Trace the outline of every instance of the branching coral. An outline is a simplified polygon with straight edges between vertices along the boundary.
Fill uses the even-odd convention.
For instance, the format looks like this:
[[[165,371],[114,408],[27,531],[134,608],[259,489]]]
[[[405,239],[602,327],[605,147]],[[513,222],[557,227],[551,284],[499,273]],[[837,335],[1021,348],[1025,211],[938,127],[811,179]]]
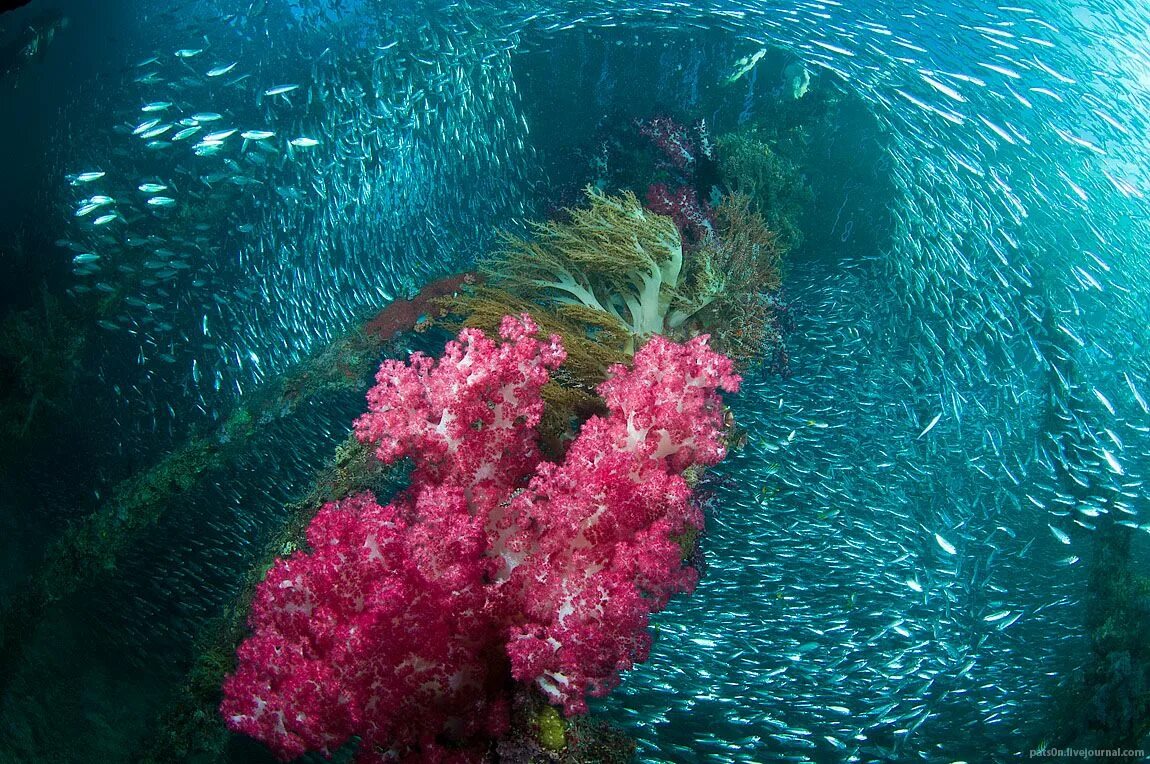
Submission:
[[[715,346],[747,365],[781,340],[776,319],[780,304],[773,295],[779,288],[782,244],[744,194],[729,194],[714,211],[715,227],[686,252],[674,221],[643,208],[631,192],[612,197],[588,188],[589,207],[569,210],[570,221],[533,224],[534,239],[505,236],[505,247],[482,266],[487,283],[446,299],[443,303],[452,314],[462,317],[457,324],[493,332],[506,312],[527,313],[547,332],[562,336],[570,360],[543,393],[550,407],[544,433],[559,435],[574,417],[573,408],[594,402],[593,387],[603,380],[609,365],[625,361],[645,335],[661,334],[681,341],[704,331],[715,336]]]
[[[594,388],[605,379],[608,368],[629,358],[624,349],[631,335],[627,329],[612,315],[580,305],[563,305],[556,308],[544,308],[505,289],[487,286],[476,286],[440,300],[440,306],[459,319],[439,322],[455,331],[464,327],[481,329],[490,336],[497,332],[506,313],[530,315],[545,336],[556,335],[561,337],[567,352],[567,362],[552,373],[552,379],[540,390],[546,406],[539,429],[543,449],[550,458],[560,456],[563,446],[575,429],[575,423],[600,410],[602,405]]]
[[[762,291],[777,291],[781,285],[781,265],[782,247],[777,233],[769,227],[764,216],[754,211],[750,197],[736,193],[726,196],[716,211],[718,233],[715,265],[728,275],[728,281],[739,292]]]
[[[750,199],[741,193],[726,196],[716,210],[716,232],[703,240],[688,264],[682,296],[667,322],[685,335],[701,332],[711,333],[715,339],[715,346],[744,365],[762,357],[765,349],[778,344],[781,340],[777,318],[781,305],[775,296],[781,284],[781,253],[777,235],[768,228],[762,216],[753,211]]]
[[[627,361],[628,355],[624,350],[631,335],[627,327],[613,315],[581,305],[565,304],[550,308],[545,308],[505,288],[490,286],[478,286],[445,299],[440,303],[452,313],[463,318],[457,322],[460,326],[482,329],[491,335],[497,331],[505,314],[529,314],[545,334],[557,334],[562,338],[569,357],[563,368],[564,380],[584,390],[591,391],[603,380],[610,365]],[[450,328],[460,328],[449,321],[444,323]]]
[[[668,320],[668,325],[673,328],[681,326],[692,316],[716,301],[727,302],[742,300],[748,295],[777,290],[780,285],[780,253],[776,235],[768,229],[762,217],[752,210],[749,198],[740,194],[726,196],[716,211],[717,231],[704,239],[689,264],[680,298]]]
[[[569,210],[571,221],[532,224],[534,240],[505,236],[506,248],[487,263],[484,270],[491,282],[519,296],[556,309],[592,310],[615,318],[629,333],[624,349],[628,353],[634,352],[636,338],[665,332],[664,320],[677,295],[683,263],[683,248],[679,232],[671,219],[645,211],[633,193],[625,192],[616,198],[588,187],[586,194],[591,206]]]
[[[536,339],[539,329],[526,315],[502,320],[499,343],[476,329],[464,329],[438,359],[414,353],[408,363],[385,360],[368,395],[368,412],[356,421],[356,434],[385,464],[411,457],[411,485],[384,507],[368,492],[320,508],[307,530],[308,549],[275,562],[255,593],[249,622],[254,633],[239,646],[237,670],[224,681],[221,711],[229,727],[265,741],[283,761],[310,750],[329,752],[358,735],[358,761],[488,761],[493,740],[507,733],[514,685],[534,687],[569,715],[586,712],[586,697],[606,695],[619,681],[619,673],[646,659],[652,641],[647,622],[674,594],[692,590],[698,572],[684,561],[680,539],[703,530],[703,517],[683,473],[715,464],[725,456],[728,423],[718,391],[735,392],[740,382],[729,359],[709,349],[706,336],[680,344],[655,336],[635,354],[631,368],[615,365],[599,389],[605,414],[588,419],[562,462],[542,462],[534,441],[543,407],[541,389],[566,357],[558,336]]]
[[[727,187],[733,192],[746,195],[751,200],[752,208],[763,216],[769,228],[777,233],[779,250],[784,253],[799,245],[803,238],[797,222],[803,210],[812,200],[812,192],[803,180],[798,167],[775,152],[768,143],[748,134],[732,133],[720,137],[716,142],[716,155],[721,175]]]

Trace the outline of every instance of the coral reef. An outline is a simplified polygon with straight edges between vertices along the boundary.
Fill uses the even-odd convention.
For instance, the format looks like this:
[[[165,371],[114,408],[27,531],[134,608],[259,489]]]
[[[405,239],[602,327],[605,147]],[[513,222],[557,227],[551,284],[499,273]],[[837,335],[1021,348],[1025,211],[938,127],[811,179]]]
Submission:
[[[565,355],[557,336],[536,340],[537,326],[526,315],[502,321],[500,345],[475,328],[462,330],[438,361],[415,353],[409,363],[384,362],[356,432],[387,464],[408,455],[415,461],[410,488],[383,507],[368,492],[326,504],[307,530],[309,547],[275,563],[257,590],[249,619],[254,634],[239,648],[238,670],[225,681],[222,712],[229,726],[263,740],[283,759],[310,750],[329,751],[358,734],[360,760],[381,761],[398,757],[479,761],[510,728],[513,696],[530,685],[571,714],[586,711],[585,696],[606,694],[617,684],[619,672],[646,658],[650,643],[646,620],[675,593],[692,589],[697,573],[683,562],[682,537],[703,524],[682,473],[693,466],[713,464],[724,456],[726,418],[717,391],[738,389],[731,360],[710,350],[702,336],[682,345],[655,336],[635,354],[633,368],[615,366],[599,389],[609,413],[588,419],[561,463],[542,462],[533,438],[545,407],[540,392]],[[552,723],[544,742],[560,742]]]
[[[442,308],[458,318],[439,322],[456,331],[464,327],[478,328],[490,334],[497,332],[504,314],[529,314],[547,335],[560,335],[568,357],[562,366],[552,372],[551,379],[541,390],[546,407],[539,427],[540,445],[548,459],[559,459],[580,422],[595,413],[606,413],[595,391],[596,386],[605,379],[607,370],[611,365],[627,361],[630,357],[625,351],[630,334],[614,317],[581,306],[565,305],[550,309],[518,296],[504,288],[480,285],[440,300]]]
[[[788,374],[788,358],[783,340],[791,319],[781,288],[781,258],[802,241],[798,220],[813,196],[797,165],[778,156],[763,133],[753,129],[725,135],[715,144],[701,119],[689,127],[667,116],[625,121],[630,130],[607,129],[586,156],[591,182],[584,189],[585,206],[554,210],[551,223],[533,225],[528,238],[508,237],[502,250],[482,264],[491,290],[475,300],[465,296],[448,307],[462,325],[490,328],[501,303],[527,312],[570,342],[601,342],[614,351],[619,329],[638,336],[644,330],[680,339],[701,331],[711,333],[716,348],[734,357],[744,369],[762,364],[777,373]],[[672,265],[679,264],[677,279],[668,271],[660,272],[659,299],[644,301],[658,310],[635,314],[628,309],[635,286],[621,286],[597,271],[605,265],[582,254],[589,251],[634,273],[633,251],[651,243],[638,239],[630,246],[625,228],[606,247],[602,230],[626,219],[629,226],[652,215],[671,218],[680,235]],[[575,323],[584,323],[584,331],[576,335],[544,314],[561,307]],[[579,379],[594,384],[602,379],[603,364],[599,366]],[[610,209],[631,210],[631,219],[602,214]],[[637,280],[639,292],[653,280],[644,276]],[[632,196],[644,199],[644,210],[636,210]],[[731,265],[744,270],[732,276],[723,270]],[[621,350],[629,354],[636,343],[626,341]],[[600,231],[584,223],[595,217]],[[650,318],[662,312],[662,327]],[[608,195],[603,189],[621,188],[617,195]]]
[[[689,185],[682,185],[673,189],[662,183],[656,183],[649,186],[646,195],[647,207],[653,212],[670,217],[675,223],[686,242],[696,243],[714,233],[713,211],[708,203],[700,201],[696,188]]]
[[[685,280],[689,286],[683,291],[694,301],[683,310],[689,315],[681,322],[687,333],[710,333],[716,348],[746,367],[765,357],[777,359],[780,354],[785,355],[783,331],[788,321],[788,308],[781,298],[782,249],[778,237],[752,208],[748,197],[738,193],[725,196],[715,212],[716,231],[702,240],[689,262]]]
[[[698,146],[687,128],[668,117],[657,117],[650,120],[642,120],[638,122],[640,134],[650,139],[660,149],[671,164],[681,170],[688,171],[694,168],[700,154],[708,154],[709,142]],[[697,132],[705,137],[705,130],[697,127]]]
[[[723,183],[731,192],[745,195],[750,199],[752,209],[762,216],[768,228],[775,232],[780,253],[785,254],[801,244],[803,239],[798,220],[814,198],[796,166],[775,151],[770,143],[752,132],[737,132],[720,136],[716,142],[716,157]]]
[[[669,117],[658,117],[637,122],[640,134],[651,140],[661,153],[659,162],[667,179],[648,184],[645,196],[649,209],[672,218],[679,229],[687,246],[693,245],[714,231],[713,203],[720,192],[718,169],[715,161],[714,148],[704,120],[698,120],[690,130]]]
[[[581,716],[565,719],[536,692],[527,690],[515,692],[512,702],[511,729],[494,746],[494,760],[502,764],[627,764],[634,761],[635,745],[625,734],[593,716]]]
[[[588,207],[569,209],[570,222],[532,223],[533,240],[505,236],[505,247],[482,266],[489,282],[539,304],[557,309],[592,310],[602,323],[614,320],[629,333],[624,348],[630,354],[639,338],[666,331],[665,320],[676,297],[683,263],[683,247],[679,232],[670,219],[645,211],[634,195],[628,192],[614,198],[589,187],[586,191]]]
[[[489,286],[500,291],[467,295],[453,305],[460,313],[474,312],[479,325],[489,325],[498,304],[540,306],[554,315],[541,320],[558,328],[563,337],[583,346],[579,355],[591,362],[579,366],[578,380],[601,380],[603,352],[593,352],[588,341],[628,355],[644,337],[659,334],[682,340],[705,329],[716,334],[718,349],[736,348],[741,361],[761,355],[764,347],[755,343],[778,335],[772,324],[773,305],[764,293],[778,290],[781,251],[776,238],[743,196],[728,197],[716,210],[718,230],[709,231],[697,246],[685,253],[679,231],[670,219],[645,210],[629,191],[615,198],[589,188],[586,192],[590,207],[570,210],[570,222],[534,224],[534,240],[506,237],[506,247],[482,266]],[[538,307],[528,312],[542,316]]]
[[[538,739],[541,745],[546,749],[553,751],[561,751],[566,745],[566,736],[562,718],[554,706],[547,705],[542,708],[537,717]]]
[[[690,490],[682,473],[693,465],[715,465],[725,454],[725,418],[715,391],[738,389],[730,359],[710,351],[703,336],[680,345],[656,335],[636,354],[632,370],[616,365],[600,390],[610,412],[606,418],[594,417],[585,423],[561,465],[541,463],[528,489],[512,498],[506,514],[531,533],[511,537],[517,555],[509,560],[508,586],[523,592],[521,612],[527,617],[512,628],[508,649],[516,679],[534,682],[552,702],[561,702],[569,714],[586,712],[584,695],[604,696],[618,683],[618,672],[646,659],[651,640],[645,628],[648,614],[662,608],[673,593],[693,590],[697,574],[693,568],[683,566],[679,537],[702,528],[703,516],[689,500]]]
[[[269,386],[249,393],[246,403],[238,408],[217,428],[187,441],[157,463],[118,483],[97,510],[71,525],[49,548],[37,572],[0,611],[0,691],[21,660],[25,641],[39,623],[48,604],[94,584],[101,574],[114,570],[120,557],[161,520],[172,498],[193,489],[206,477],[244,453],[248,440],[272,422],[285,418],[307,401],[333,390],[343,390],[360,386],[398,332],[413,329],[416,319],[439,310],[433,300],[445,297],[474,278],[466,273],[431,282],[412,300],[390,304]],[[58,317],[54,301],[46,297],[46,324],[51,330],[32,330],[26,316],[15,319],[6,330],[28,338],[14,348],[41,346],[33,357],[44,359],[22,369],[20,375],[58,374],[65,381],[78,354],[68,320]],[[60,389],[57,385],[42,381],[45,392]],[[27,402],[20,404],[22,422]]]
[[[222,698],[221,689],[225,676],[236,669],[236,650],[247,635],[245,624],[257,587],[271,568],[276,558],[290,555],[307,546],[306,535],[309,524],[320,506],[366,490],[380,495],[393,493],[407,483],[407,476],[402,463],[384,465],[374,456],[374,450],[363,444],[352,434],[337,448],[331,463],[317,473],[310,491],[284,509],[288,519],[274,538],[270,539],[245,578],[241,593],[196,639],[196,659],[172,701],[154,721],[149,734],[131,759],[146,764],[176,761],[202,760],[205,755],[220,757],[228,742],[228,731],[217,711]]]

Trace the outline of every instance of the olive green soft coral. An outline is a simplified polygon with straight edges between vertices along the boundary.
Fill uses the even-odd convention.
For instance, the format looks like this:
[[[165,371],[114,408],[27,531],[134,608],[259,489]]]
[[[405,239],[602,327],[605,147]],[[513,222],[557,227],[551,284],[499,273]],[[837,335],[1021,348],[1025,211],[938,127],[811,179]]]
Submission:
[[[572,305],[611,315],[630,332],[627,351],[634,350],[634,338],[665,332],[664,320],[677,294],[683,263],[681,235],[671,219],[645,210],[632,192],[612,197],[590,187],[586,191],[589,206],[569,210],[569,222],[532,223],[533,240],[504,235],[504,249],[486,263],[483,270],[491,282],[521,296],[558,309]]]

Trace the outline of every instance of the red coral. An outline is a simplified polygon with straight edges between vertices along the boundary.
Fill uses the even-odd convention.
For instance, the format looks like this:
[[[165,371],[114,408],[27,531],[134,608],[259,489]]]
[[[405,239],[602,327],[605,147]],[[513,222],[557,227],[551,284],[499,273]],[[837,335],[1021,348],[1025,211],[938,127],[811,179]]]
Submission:
[[[400,332],[413,330],[418,324],[422,316],[437,315],[441,312],[435,305],[434,299],[453,294],[465,284],[476,283],[479,277],[471,272],[442,278],[424,286],[412,300],[396,299],[365,323],[363,330],[366,335],[379,342],[386,342]]]
[[[657,117],[650,120],[637,120],[640,134],[650,139],[662,153],[665,167],[672,168],[672,183],[653,183],[648,188],[646,196],[647,207],[656,213],[672,217],[687,244],[695,244],[714,231],[714,212],[708,203],[699,199],[697,187],[707,190],[709,184],[700,185],[702,178],[714,164],[713,153],[714,148],[704,121],[699,119],[690,129],[668,117]]]
[[[500,332],[506,342],[499,346],[477,329],[463,329],[456,341],[448,343],[439,361],[417,352],[407,364],[393,360],[385,361],[376,376],[377,385],[368,392],[368,412],[355,422],[359,440],[377,444],[377,456],[387,464],[406,455],[418,456],[412,483],[452,483],[468,490],[483,512],[490,511],[522,477],[529,474],[538,458],[535,431],[544,407],[539,391],[549,378],[549,372],[567,357],[556,334],[545,344],[531,337],[539,330],[526,314],[520,319],[505,316]]]
[[[680,472],[691,464],[713,464],[724,456],[722,406],[716,390],[738,388],[730,360],[709,350],[703,337],[681,346],[656,336],[636,354],[633,369],[616,366],[600,389],[610,413],[587,421],[562,464],[541,463],[533,442],[542,407],[540,388],[565,355],[557,339],[536,340],[537,327],[525,316],[503,320],[501,345],[476,330],[464,330],[438,361],[416,354],[408,365],[389,361],[382,366],[356,431],[388,461],[410,454],[417,461],[410,488],[385,507],[367,493],[323,506],[307,529],[311,551],[277,561],[257,590],[249,620],[254,633],[240,646],[238,670],[224,683],[223,715],[230,728],[261,739],[284,760],[313,749],[326,753],[358,734],[361,760],[475,761],[482,758],[492,739],[506,732],[513,679],[533,683],[570,713],[585,710],[585,695],[604,695],[619,682],[619,672],[646,659],[651,642],[646,622],[674,593],[693,589],[697,572],[683,564],[679,536],[701,528],[703,519]]]
[[[700,201],[694,186],[684,185],[672,190],[665,184],[657,183],[649,185],[646,196],[647,207],[655,213],[668,216],[672,218],[687,243],[697,243],[714,230],[714,213],[709,204]]]
[[[680,170],[689,171],[694,167],[699,151],[691,137],[687,128],[669,117],[656,117],[648,121],[638,120],[639,132],[657,145],[670,163]]]
[[[704,337],[679,345],[656,335],[635,356],[632,371],[617,365],[599,389],[610,411],[606,418],[595,417],[585,423],[562,465],[541,464],[529,490],[512,500],[511,513],[532,520],[532,538],[524,562],[513,571],[512,580],[522,593],[521,612],[528,621],[513,628],[508,649],[515,679],[535,682],[552,701],[562,703],[569,714],[586,711],[585,695],[606,695],[619,681],[618,673],[647,658],[651,640],[646,629],[649,614],[663,608],[671,594],[694,589],[696,570],[683,566],[679,536],[703,529],[702,513],[688,501],[690,491],[680,472],[692,464],[712,465],[724,457],[723,412],[717,389],[736,391],[739,382],[730,359],[709,350]]]
[[[369,493],[324,505],[307,531],[312,552],[277,561],[258,588],[249,618],[254,633],[238,650],[238,671],[225,680],[222,712],[229,727],[262,740],[285,761],[312,749],[328,753],[355,734],[362,736],[361,755],[367,760],[379,750],[403,750],[432,743],[449,726],[464,750],[475,739],[478,746],[506,729],[506,682],[498,663],[485,653],[496,639],[482,615],[483,532],[471,520],[461,490],[438,488],[381,507]]]

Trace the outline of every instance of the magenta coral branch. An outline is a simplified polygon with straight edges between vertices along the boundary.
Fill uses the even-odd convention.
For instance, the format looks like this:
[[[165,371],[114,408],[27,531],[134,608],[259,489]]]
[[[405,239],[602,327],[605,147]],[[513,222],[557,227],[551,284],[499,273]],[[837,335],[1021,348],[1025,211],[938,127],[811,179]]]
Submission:
[[[224,684],[223,714],[230,728],[261,739],[284,760],[311,750],[329,752],[358,734],[360,760],[433,761],[449,750],[454,761],[478,761],[509,725],[508,709],[516,681],[533,684],[570,714],[584,711],[586,696],[607,694],[618,682],[620,672],[646,659],[651,643],[647,619],[675,593],[693,589],[697,571],[684,564],[681,538],[703,527],[682,472],[688,466],[713,464],[724,456],[721,391],[738,389],[730,360],[708,349],[705,336],[680,345],[656,336],[636,353],[632,369],[616,366],[600,390],[610,413],[587,421],[561,464],[542,462],[533,442],[542,410],[540,389],[565,356],[558,338],[536,340],[537,327],[526,316],[504,319],[499,344],[477,330],[463,330],[438,361],[416,353],[408,363],[383,363],[356,431],[387,461],[410,455],[416,463],[410,488],[385,507],[367,493],[323,506],[307,531],[311,550],[277,561],[257,590],[250,617],[252,634],[239,649],[237,670]]]
[[[646,196],[646,202],[649,209],[658,214],[667,216],[672,218],[687,242],[696,243],[714,232],[713,212],[708,204],[699,200],[697,192],[693,187],[684,185],[672,190],[665,184],[658,183],[649,185]]]
[[[723,409],[717,390],[737,391],[739,381],[729,359],[708,349],[705,336],[681,345],[655,335],[635,356],[632,370],[617,365],[599,389],[608,406],[609,416],[586,421],[562,465],[541,464],[529,489],[512,500],[512,513],[532,520],[531,552],[510,579],[526,593],[521,604],[528,623],[514,626],[508,648],[516,680],[534,681],[553,702],[561,703],[569,714],[586,711],[585,695],[606,695],[619,681],[619,672],[646,660],[651,641],[646,628],[649,615],[663,608],[671,594],[694,589],[697,571],[682,564],[680,536],[703,528],[702,514],[688,500],[691,492],[680,472],[692,464],[711,465],[724,458]]]
[[[501,498],[512,484],[529,472],[538,458],[534,431],[544,407],[538,390],[548,381],[549,371],[562,363],[566,355],[556,335],[545,344],[532,338],[538,327],[526,316],[521,318],[505,317],[500,331],[505,343],[499,345],[474,328],[461,331],[457,341],[448,343],[439,361],[416,352],[408,364],[385,360],[368,395],[369,411],[356,421],[356,432],[363,442],[376,443],[378,457],[386,463],[408,455],[417,456],[414,482],[453,483],[479,495]]]

